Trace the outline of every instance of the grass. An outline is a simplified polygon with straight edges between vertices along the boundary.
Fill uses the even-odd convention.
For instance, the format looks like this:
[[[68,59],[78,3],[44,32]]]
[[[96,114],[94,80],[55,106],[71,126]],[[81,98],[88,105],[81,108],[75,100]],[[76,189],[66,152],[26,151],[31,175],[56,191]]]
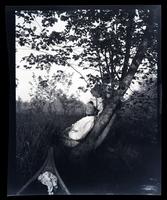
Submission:
[[[81,168],[77,167],[72,167],[68,164],[65,174],[66,176],[62,176],[70,187],[78,185],[79,177],[83,178],[83,184],[89,186],[89,182],[93,184],[99,182],[99,187],[105,186],[105,182],[111,184],[112,176],[116,176],[115,180],[119,184],[127,181],[126,175],[129,178],[128,165],[132,166],[137,164],[136,172],[134,172],[135,176],[140,173],[142,178],[145,170],[145,174],[149,174],[145,168],[146,166],[150,172],[151,167],[147,167],[150,159],[150,155],[155,155],[152,150],[156,148],[154,144],[150,149],[150,143],[145,144],[145,138],[150,141],[150,137],[146,137],[148,134],[148,128],[151,126],[147,124],[145,128],[141,123],[132,125],[134,122],[123,121],[117,119],[112,131],[116,131],[115,137],[108,137],[102,146],[95,152],[95,157],[91,157],[88,164],[88,168],[85,174],[81,175]],[[62,131],[78,120],[83,116],[73,115],[68,116],[66,115],[58,115],[55,113],[47,114],[49,113],[34,113],[29,111],[22,113],[17,113],[16,118],[16,156],[18,173],[21,178],[20,185],[24,184],[42,165],[46,156],[52,134],[57,135],[61,135]],[[144,157],[144,161],[141,161],[142,171],[138,166],[139,156],[141,152]],[[111,144],[113,144],[114,152],[108,150],[108,146],[112,150]],[[152,158],[153,162],[158,161],[158,156],[154,159]],[[74,177],[68,177],[68,173],[76,176]],[[143,147],[144,143],[147,149],[145,151]],[[147,153],[149,148],[151,152],[150,154]],[[59,170],[61,174],[65,170]],[[119,181],[117,174],[121,176]],[[151,172],[150,176],[155,173]],[[140,135],[144,132],[144,136]]]
[[[49,140],[52,133],[56,135],[57,135],[61,134],[64,129],[68,127],[82,117],[82,116],[73,115],[69,116],[65,115],[56,115],[56,113],[46,114],[48,113],[39,113],[25,112],[23,113],[17,113],[16,116],[16,151],[17,169],[19,173],[22,177],[24,179],[26,179],[32,175],[40,166],[44,160],[48,149],[49,144]]]

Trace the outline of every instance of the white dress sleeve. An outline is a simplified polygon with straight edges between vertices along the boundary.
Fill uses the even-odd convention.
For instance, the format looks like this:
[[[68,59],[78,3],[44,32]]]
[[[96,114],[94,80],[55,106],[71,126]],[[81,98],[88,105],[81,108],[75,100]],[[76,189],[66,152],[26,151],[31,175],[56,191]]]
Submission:
[[[94,121],[95,117],[93,116],[87,116],[83,118],[78,121],[74,124],[73,125],[73,126],[69,133],[69,137],[74,140],[79,140],[85,138],[83,137],[87,137],[86,136],[93,127],[94,123]]]

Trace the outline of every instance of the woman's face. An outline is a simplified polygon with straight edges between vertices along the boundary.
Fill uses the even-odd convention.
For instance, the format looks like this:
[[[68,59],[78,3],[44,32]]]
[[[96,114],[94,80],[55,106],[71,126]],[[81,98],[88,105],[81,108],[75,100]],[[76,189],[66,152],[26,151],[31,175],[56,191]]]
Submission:
[[[86,113],[92,114],[94,109],[94,107],[91,103],[87,103],[86,108]]]

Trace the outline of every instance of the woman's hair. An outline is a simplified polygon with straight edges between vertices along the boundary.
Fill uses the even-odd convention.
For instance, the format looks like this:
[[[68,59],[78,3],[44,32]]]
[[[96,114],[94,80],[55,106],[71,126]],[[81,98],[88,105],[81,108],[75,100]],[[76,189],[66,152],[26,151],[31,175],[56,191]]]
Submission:
[[[87,114],[92,115],[97,115],[99,111],[94,105],[93,101],[89,101],[88,104],[91,104],[91,108],[90,106],[89,110],[86,111]]]
[[[93,101],[89,101],[88,103],[94,105]]]

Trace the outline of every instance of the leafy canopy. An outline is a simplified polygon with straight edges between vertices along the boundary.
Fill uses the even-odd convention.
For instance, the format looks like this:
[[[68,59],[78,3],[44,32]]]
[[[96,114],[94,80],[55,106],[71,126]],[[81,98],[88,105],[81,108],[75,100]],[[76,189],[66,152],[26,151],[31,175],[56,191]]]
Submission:
[[[94,96],[103,98],[104,99],[113,96],[119,87],[123,78],[129,73],[129,67],[133,59],[137,52],[145,34],[147,27],[151,26],[151,34],[147,35],[149,43],[147,51],[144,55],[143,60],[142,67],[138,69],[133,81],[138,81],[138,77],[142,74],[142,78],[146,80],[149,73],[156,74],[157,60],[157,43],[158,23],[154,19],[150,17],[151,10],[145,9],[120,9],[80,9],[58,10],[32,10],[16,11],[16,16],[24,23],[16,23],[16,42],[18,46],[25,46],[31,49],[38,51],[38,55],[31,54],[23,59],[27,63],[24,67],[28,69],[33,67],[40,68],[41,70],[50,68],[53,63],[58,65],[71,67],[75,71],[80,74],[81,78],[84,79],[87,84],[87,88],[92,88],[91,92]],[[55,24],[60,22],[64,22],[65,26],[64,30],[60,31]],[[87,73],[86,77],[81,74],[84,69]],[[73,63],[77,63],[77,68],[74,67]],[[155,23],[151,24],[151,20]]]

